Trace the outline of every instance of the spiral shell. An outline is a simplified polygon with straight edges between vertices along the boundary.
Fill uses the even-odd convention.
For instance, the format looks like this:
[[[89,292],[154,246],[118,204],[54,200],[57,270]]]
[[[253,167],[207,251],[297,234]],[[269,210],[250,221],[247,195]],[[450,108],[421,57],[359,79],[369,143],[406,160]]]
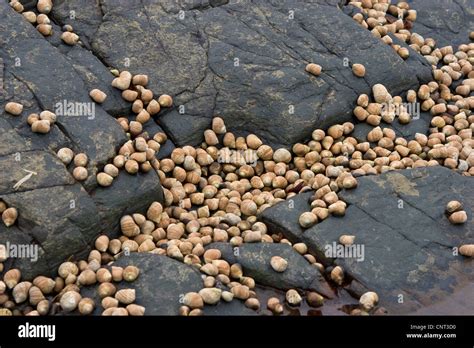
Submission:
[[[39,314],[39,315],[43,315],[43,316],[48,314],[49,312],[50,307],[50,303],[47,299],[40,301],[37,305],[36,309]]]
[[[59,267],[58,270],[58,275],[64,279],[66,279],[68,275],[72,274],[73,275],[77,275],[79,271],[77,265],[72,262],[68,262],[70,261],[62,263]]]
[[[378,295],[374,292],[366,292],[360,297],[359,302],[363,310],[368,311],[369,311],[378,303],[379,299]]]
[[[70,164],[74,157],[74,154],[72,150],[68,148],[64,147],[66,148],[61,148],[57,153],[57,157],[66,165]]]
[[[126,215],[121,218],[120,223],[122,233],[129,238],[134,237],[140,234],[140,230],[139,226],[138,226],[130,215]]]
[[[121,267],[116,266],[112,266],[111,269],[112,277],[113,281],[118,282],[122,281],[123,277],[123,268]]]
[[[104,172],[101,172],[96,175],[97,182],[100,186],[107,187],[111,185],[112,185],[113,179],[114,178],[110,175]]]
[[[103,298],[101,302],[102,307],[105,309],[116,307],[118,306],[119,302],[117,299],[109,296],[104,298]]]
[[[231,288],[231,291],[235,298],[243,300],[245,300],[250,297],[250,290],[248,286],[244,285],[236,285]]]
[[[5,111],[10,114],[16,116],[20,115],[23,110],[23,105],[19,103],[13,102],[7,102],[9,103],[5,104]]]
[[[107,94],[102,91],[98,89],[92,89],[89,94],[90,96],[95,102],[100,104],[104,102],[107,97]],[[63,35],[65,34],[64,32]],[[79,38],[78,36],[77,39]]]
[[[104,252],[108,249],[109,245],[109,237],[105,235],[102,235],[98,237],[95,242],[95,247],[98,251],[103,252]]]
[[[173,101],[172,97],[166,94],[162,94],[158,99],[158,103],[163,107],[171,107],[173,103]]]
[[[270,264],[274,271],[279,272],[279,273],[283,272],[287,269],[288,265],[288,262],[283,258],[279,256],[273,256],[270,261]]]
[[[31,286],[29,290],[29,301],[31,305],[35,306],[40,302],[46,298],[44,296],[40,289],[36,286]]]
[[[344,278],[344,272],[342,268],[343,267],[337,266],[333,268],[330,274],[331,278],[336,284],[341,285],[342,285]]]
[[[457,211],[453,213],[449,216],[449,221],[453,224],[462,224],[466,222],[467,220],[467,214],[466,212],[461,210],[462,211]]]
[[[116,292],[116,286],[113,284],[109,282],[104,282],[99,285],[98,290],[97,289],[100,298],[104,298],[114,296]]]
[[[312,63],[308,64],[307,63],[305,70],[315,76],[319,76],[321,73],[322,69],[320,65]]]
[[[462,209],[462,203],[458,201],[453,200],[453,201],[448,202],[446,206],[446,212],[449,214],[451,214]]]
[[[19,283],[13,288],[12,294],[14,299],[17,304],[20,303],[24,302],[28,297],[29,293],[29,289],[30,289],[32,285],[30,282],[24,281]]]
[[[80,274],[77,279],[78,283],[85,286],[94,284],[97,280],[96,273],[93,271],[89,269],[87,269],[80,273]]]
[[[207,304],[212,305],[218,303],[221,297],[222,291],[223,290],[216,288],[212,287],[210,288],[206,288],[199,290],[199,294],[202,298],[204,303]]]
[[[112,275],[110,271],[108,269],[104,268],[101,268],[96,271],[96,273],[97,281],[100,283],[104,283],[112,281]]]
[[[67,291],[61,296],[60,301],[61,308],[62,308],[64,312],[69,312],[74,311],[77,307],[82,297],[81,296],[78,292],[74,291]]]
[[[287,291],[285,296],[286,300],[290,305],[297,306],[301,303],[302,299],[299,293],[294,289],[291,289]]]
[[[183,300],[183,304],[187,306],[192,309],[201,308],[203,308],[204,304],[204,303],[203,299],[199,293],[193,292],[189,292],[184,295]]]
[[[116,292],[115,297],[120,303],[126,304],[130,304],[134,302],[136,297],[136,294],[135,289],[123,289]]]
[[[137,279],[140,272],[138,268],[135,266],[128,266],[123,269],[123,273],[122,275],[124,280],[128,282],[132,282],[136,280]]]
[[[145,307],[135,304],[130,304],[126,306],[126,310],[127,310],[129,315],[134,316],[143,316],[145,313]]]
[[[94,311],[95,307],[95,302],[90,298],[83,298],[79,301],[78,306],[78,308],[79,312],[83,315],[88,315],[92,313]]]
[[[356,236],[350,235],[341,235],[339,239],[340,244],[345,245],[352,245],[354,243],[355,237]]]

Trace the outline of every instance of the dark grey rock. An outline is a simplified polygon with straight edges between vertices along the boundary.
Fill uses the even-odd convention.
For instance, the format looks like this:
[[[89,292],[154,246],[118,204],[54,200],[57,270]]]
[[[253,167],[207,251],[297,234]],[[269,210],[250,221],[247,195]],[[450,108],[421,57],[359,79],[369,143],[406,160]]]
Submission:
[[[156,95],[167,93],[174,97],[175,107],[161,112],[158,118],[160,124],[176,145],[199,144],[202,140],[202,131],[209,127],[213,116],[219,113],[225,120],[229,129],[242,136],[252,131],[271,144],[287,146],[310,137],[312,129],[351,120],[353,104],[359,94],[370,92],[370,86],[376,83],[384,83],[394,95],[431,78],[430,66],[414,53],[406,62],[368,31],[361,27],[341,10],[342,1],[300,1],[272,2],[257,0],[247,3],[207,2],[146,1],[138,3],[126,1],[104,1],[94,6],[83,6],[83,1],[60,1],[53,15],[58,23],[71,22],[86,42],[90,40],[93,51],[106,65],[129,70],[133,73],[147,73],[150,77],[150,86]],[[316,78],[303,71],[308,62],[317,62],[323,66],[323,74]],[[368,74],[362,79],[352,75],[350,63],[364,63]],[[75,10],[76,18],[73,22],[68,18],[70,9]],[[349,65],[343,66],[346,59]]]
[[[131,112],[131,104],[125,101],[121,96],[121,92],[117,89],[112,87],[111,83],[114,77],[98,58],[94,56],[91,52],[76,45],[71,48],[67,54],[67,58],[70,59],[75,70],[81,77],[89,91],[96,88],[99,89],[107,94],[107,98],[101,105],[103,109],[113,116],[121,116],[126,115]]]
[[[119,229],[120,219],[123,215],[135,213],[145,213],[151,203],[155,201],[163,202],[163,193],[158,176],[154,170],[145,174],[140,172],[136,175],[131,175],[122,170],[117,178],[115,178],[112,185],[108,187],[98,187],[91,195],[101,220],[108,228],[107,235],[115,235]],[[124,199],[124,193],[127,194],[127,199]]]
[[[18,208],[19,216],[16,224],[8,228],[0,224],[0,244],[36,244],[39,248],[39,258],[34,264],[28,259],[7,259],[4,270],[19,266],[26,280],[38,274],[54,275],[57,266],[72,256],[85,256],[97,235],[104,233],[117,236],[120,214],[136,209],[142,213],[151,202],[162,199],[162,192],[158,177],[154,171],[144,175],[131,176],[123,172],[108,189],[98,188],[94,176],[114,156],[121,145],[128,140],[125,133],[110,114],[127,110],[127,104],[117,98],[120,94],[109,86],[112,76],[104,65],[90,52],[79,46],[71,47],[65,45],[59,38],[61,30],[55,23],[54,37],[46,39],[29,23],[6,3],[0,2],[2,17],[0,24],[0,79],[2,83],[0,91],[0,197],[10,206]],[[85,152],[89,159],[89,180],[79,184],[72,177],[73,164],[67,167],[55,156],[58,149],[65,146],[70,147],[76,153]],[[48,134],[37,134],[32,132],[26,121],[29,114],[38,113],[46,109],[58,113],[58,121]],[[80,116],[59,115],[57,104],[65,101],[94,107],[93,113]],[[94,87],[102,88],[109,96],[111,104],[94,105],[88,93]],[[8,115],[3,108],[8,101],[22,102],[24,109],[20,116]],[[25,170],[37,172],[16,190],[12,187],[29,173]]]
[[[474,3],[469,0],[439,0],[435,2],[419,0],[408,0],[409,6],[417,11],[417,19],[413,24],[412,32],[416,32],[426,38],[431,37],[437,41],[437,46],[440,47],[451,45],[455,48],[462,44],[470,43],[469,34],[474,26]]]
[[[241,264],[245,275],[253,278],[259,284],[268,286],[279,289],[286,290],[294,288],[309,290],[314,290],[328,297],[333,297],[333,292],[330,288],[321,274],[316,268],[310,265],[306,259],[287,244],[273,243],[245,243],[238,247],[233,247],[227,243],[213,243],[207,247],[221,250],[223,259],[227,260],[230,264],[237,263]],[[274,271],[269,262],[273,256],[279,256],[285,259],[288,263],[287,269],[281,273]]]
[[[301,194],[289,201],[283,202],[264,211],[261,217],[274,232],[281,232],[291,240],[304,242],[324,263],[341,265],[349,277],[355,280],[349,288],[357,295],[368,290],[376,291],[381,299],[381,304],[393,314],[412,313],[421,309],[428,314],[432,305],[454,299],[453,306],[474,279],[472,260],[453,254],[453,248],[474,241],[473,218],[473,202],[474,192],[471,178],[464,177],[443,167],[430,167],[410,170],[394,171],[376,176],[360,177],[358,189],[340,192],[340,197],[348,203],[345,217],[331,217],[305,231],[300,228],[297,221],[300,213],[309,210],[308,200],[312,193]],[[353,257],[329,257],[334,255],[326,254],[326,249],[337,243],[341,234],[356,235],[355,244],[364,246],[364,259]],[[447,202],[454,199],[462,201],[468,214],[468,222],[462,225],[451,225],[444,213]],[[471,305],[466,305],[462,313],[471,313],[474,309]],[[398,303],[401,297],[404,303]]]
[[[136,290],[136,303],[146,307],[145,315],[179,315],[178,309],[182,304],[181,299],[188,292],[197,292],[203,288],[203,281],[200,272],[194,268],[171,258],[165,256],[146,253],[133,253],[128,256],[122,256],[113,264],[117,266],[125,267],[129,265],[134,265],[140,269],[140,274],[137,280],[131,283],[123,281],[117,284],[117,289],[132,288]],[[236,300],[229,304],[221,302],[213,306],[205,305],[204,311],[205,315],[255,315],[255,312],[244,306],[242,301]],[[97,293],[97,286],[91,286],[84,290],[83,295],[95,299],[97,303],[101,303]],[[96,315],[100,315],[103,310],[99,304],[94,313]]]

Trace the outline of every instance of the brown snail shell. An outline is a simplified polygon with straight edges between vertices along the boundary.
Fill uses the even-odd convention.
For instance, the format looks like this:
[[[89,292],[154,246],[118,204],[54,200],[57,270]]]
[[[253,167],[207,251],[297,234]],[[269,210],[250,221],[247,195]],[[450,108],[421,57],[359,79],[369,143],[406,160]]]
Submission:
[[[134,316],[143,316],[145,313],[145,307],[135,304],[130,304],[126,306],[126,310],[127,310],[129,315]]]
[[[136,298],[135,289],[124,289],[117,291],[115,294],[115,298],[121,303],[126,304],[130,304],[134,302]]]
[[[29,300],[30,304],[34,306],[39,305],[37,304],[46,298],[44,296],[40,289],[36,286],[31,286],[28,293],[29,295]]]
[[[107,250],[109,246],[109,237],[105,235],[102,235],[98,237],[95,242],[95,247],[98,251],[103,252],[107,251]]]
[[[359,302],[363,310],[367,311],[367,312],[371,310],[378,303],[379,299],[378,295],[374,292],[366,292],[360,297]]]
[[[38,276],[33,280],[33,284],[40,289],[42,293],[47,295],[48,294],[52,293],[55,287],[56,283],[53,279],[43,276]]]
[[[112,275],[110,271],[108,269],[104,268],[99,268],[96,273],[97,281],[100,283],[104,283],[112,281]]]
[[[3,280],[9,289],[13,289],[19,282],[21,278],[21,271],[18,269],[11,269],[5,273]]]
[[[114,295],[116,292],[116,286],[113,284],[109,282],[103,282],[105,283],[101,283],[98,288],[98,293],[100,297],[100,298],[104,298],[114,296]]]
[[[102,299],[101,304],[104,309],[112,308],[114,307],[118,307],[119,301],[116,299],[112,297],[106,297]]]
[[[355,237],[356,236],[350,235],[341,235],[339,239],[340,244],[345,245],[352,245],[354,243]]]
[[[131,238],[136,236],[140,234],[140,230],[139,226],[138,226],[130,215],[126,215],[121,218],[120,223],[122,233],[126,236]]]
[[[288,265],[288,262],[283,258],[279,256],[273,256],[270,261],[270,264],[274,271],[279,272],[279,273],[283,272],[287,269]]]
[[[118,78],[117,76],[112,82],[112,86],[119,89],[123,91],[129,88],[130,84],[132,80],[132,76],[130,72],[126,71],[121,71]]]
[[[76,275],[78,274],[79,270],[77,266],[77,265],[72,262],[71,262],[68,261],[63,263],[59,266],[58,271],[59,276],[65,279],[69,274]]]
[[[9,103],[5,104],[5,111],[10,114],[16,116],[20,115],[23,110],[23,105],[19,103],[13,102],[7,102]]]
[[[466,222],[467,220],[467,214],[465,211],[461,210],[462,211],[457,211],[453,213],[449,216],[449,221],[453,224],[462,224]]]
[[[331,278],[336,284],[341,285],[342,285],[344,278],[344,273],[343,269],[339,266],[337,266],[333,268],[330,274]]]
[[[47,300],[41,300],[37,305],[36,309],[40,316],[41,315],[47,315],[49,312],[50,306],[50,302]]]
[[[459,253],[464,256],[469,257],[474,257],[474,244],[467,244],[459,247]]]
[[[63,42],[67,44],[72,46],[76,44],[79,40],[79,36],[76,34],[72,32],[66,31],[61,34],[61,38]],[[102,97],[100,96],[96,97],[100,99]],[[92,91],[100,91],[95,89],[95,90]],[[92,96],[92,95],[90,96],[96,101]],[[105,101],[105,96],[104,99]]]
[[[12,295],[14,299],[17,304],[24,302],[28,298],[29,294],[29,289],[30,289],[32,285],[29,281],[24,281],[19,283],[13,288]]]
[[[78,292],[74,291],[67,291],[61,296],[60,301],[61,308],[62,308],[64,312],[69,312],[74,311],[77,307],[81,299],[81,295]]]
[[[85,286],[95,284],[97,280],[96,273],[93,271],[89,269],[87,269],[80,273],[80,274],[77,278],[78,283]]]
[[[138,277],[140,272],[138,268],[135,266],[128,266],[123,269],[123,271],[122,276],[124,280],[128,282],[132,282],[136,280]]]
[[[161,107],[171,107],[173,103],[173,101],[172,97],[166,94],[162,94],[158,99],[158,103],[159,103]]]
[[[183,300],[183,304],[187,306],[192,309],[203,308],[204,304],[204,303],[203,299],[199,293],[193,292],[189,292],[184,295]]]
[[[94,311],[95,307],[95,303],[93,299],[89,298],[83,298],[79,301],[78,306],[78,308],[79,312],[83,315],[87,315],[91,314]]]
[[[47,14],[52,10],[53,5],[51,0],[38,0],[37,5],[37,9],[40,13]]]
[[[66,148],[61,148],[57,153],[58,158],[66,165],[68,165],[73,160],[74,156],[74,154],[72,150],[68,148],[64,147]]]
[[[97,182],[100,186],[107,187],[111,185],[113,181],[113,177],[110,175],[104,172],[101,172],[97,174]]]
[[[49,133],[50,129],[50,121],[48,120],[40,120],[33,122],[33,124],[31,125],[31,129],[34,133],[38,133],[43,134]]]
[[[89,94],[90,96],[95,102],[100,104],[104,102],[107,97],[107,94],[102,91],[98,89],[92,89]],[[65,34],[64,32],[63,35]]]
[[[161,215],[163,211],[163,207],[162,207],[161,203],[157,202],[153,202],[148,209],[146,214],[148,219],[156,223],[159,223],[161,219]]]
[[[13,225],[16,221],[18,216],[18,212],[16,208],[12,207],[10,207],[3,211],[2,215],[2,219],[6,227],[9,227]]]
[[[462,203],[458,201],[453,200],[453,201],[448,202],[446,208],[446,212],[449,214],[451,214],[462,209]]]
[[[321,74],[322,69],[320,65],[312,63],[308,64],[307,63],[305,70],[313,75],[318,76]]]
[[[291,289],[287,291],[285,296],[286,300],[290,305],[297,306],[301,303],[302,299],[300,295],[296,290],[292,289]]]
[[[200,289],[199,294],[202,298],[203,302],[206,304],[212,305],[218,303],[221,297],[222,291],[223,290],[213,287],[208,288]]]
[[[243,300],[246,300],[250,295],[250,290],[248,286],[238,284],[240,285],[236,285],[231,288],[231,291],[235,298]]]
[[[36,28],[43,36],[50,36],[52,33],[52,26],[49,24],[38,24]]]
[[[86,180],[88,176],[88,172],[86,168],[81,166],[77,166],[79,167],[74,168],[73,173],[73,177],[78,181],[82,181]]]

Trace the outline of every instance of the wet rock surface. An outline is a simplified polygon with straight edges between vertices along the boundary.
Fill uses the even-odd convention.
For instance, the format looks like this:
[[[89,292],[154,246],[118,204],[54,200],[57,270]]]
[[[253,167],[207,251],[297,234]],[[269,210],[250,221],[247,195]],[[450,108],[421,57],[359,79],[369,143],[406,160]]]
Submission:
[[[261,218],[273,232],[281,232],[292,241],[304,241],[321,262],[342,266],[348,277],[355,280],[347,288],[358,296],[368,290],[376,291],[381,299],[381,304],[393,314],[413,313],[418,310],[428,313],[432,304],[452,300],[454,306],[461,296],[456,296],[468,288],[474,279],[474,274],[470,266],[472,260],[453,254],[453,248],[474,241],[474,232],[472,228],[474,191],[471,178],[464,177],[448,169],[439,166],[384,173],[377,176],[360,177],[358,188],[350,191],[342,191],[339,196],[349,204],[344,217],[331,217],[304,231],[297,223],[300,213],[310,210],[308,200],[311,196],[311,192],[301,194],[264,211]],[[468,216],[468,223],[461,225],[451,225],[444,212],[447,201],[455,199],[462,201]],[[331,250],[339,244],[337,239],[344,234],[355,235],[354,245],[360,247],[351,254],[338,254],[345,257],[331,257],[335,254],[326,254],[326,250]],[[460,313],[472,313],[472,306],[466,306]],[[363,246],[363,254],[357,252]]]
[[[72,24],[90,43],[94,53],[110,66],[150,74],[151,88],[156,93],[169,93],[175,97],[175,107],[158,116],[160,124],[177,145],[200,144],[202,131],[209,127],[211,117],[217,114],[224,118],[228,127],[238,134],[253,132],[270,144],[288,146],[310,136],[312,129],[351,119],[353,103],[359,94],[370,92],[370,85],[382,82],[395,94],[413,87],[428,79],[431,73],[428,65],[415,52],[405,61],[339,9],[337,1],[314,1],[307,3],[296,1],[276,2],[254,1],[250,3],[202,2],[194,5],[170,1],[132,3],[128,1],[104,1],[99,5],[103,15],[100,21],[97,15],[99,8],[81,6],[81,1],[60,1],[53,15],[58,22]],[[303,70],[308,62],[317,62],[323,66],[323,73],[318,79]],[[362,63],[369,68],[365,78],[356,78],[351,71],[351,63]],[[69,10],[75,11],[76,20],[68,19]]]
[[[213,243],[207,248],[215,248],[221,250],[223,259],[231,263],[239,263],[242,267],[245,275],[253,278],[260,284],[283,290],[294,288],[309,290],[314,290],[331,298],[333,294],[326,281],[319,271],[308,262],[303,256],[299,254],[288,244],[268,243],[247,243],[237,247],[233,247],[227,243]],[[283,272],[277,272],[270,266],[270,261],[273,256],[280,256],[288,262],[287,269]]]
[[[411,7],[417,11],[417,19],[414,23],[413,30],[426,38],[431,37],[436,39],[440,47],[448,45],[455,47],[463,43],[466,43],[470,32],[474,26],[474,3],[469,0],[439,0],[434,2],[421,0],[409,0],[408,2]]]
[[[179,300],[188,292],[197,292],[204,287],[200,272],[192,267],[170,258],[166,256],[156,255],[148,253],[133,253],[128,256],[123,256],[114,263],[114,266],[125,267],[129,265],[134,265],[140,269],[140,275],[136,281],[129,283],[122,281],[117,286],[118,290],[125,288],[132,288],[136,290],[137,304],[145,306],[146,310],[145,315],[178,315],[179,308],[183,304]],[[226,303],[221,300],[216,306],[205,305],[204,310],[204,315],[254,315],[257,313],[245,307],[242,301],[235,300],[230,303]],[[84,291],[84,296],[90,297],[95,299],[97,303],[101,303],[97,293],[97,287],[93,286]],[[103,309],[99,307],[95,310],[94,314],[99,315],[102,313]]]
[[[59,264],[73,255],[85,254],[94,238],[102,232],[111,234],[118,233],[117,225],[121,214],[131,208],[145,211],[150,202],[162,200],[162,190],[155,171],[134,177],[123,172],[110,188],[97,188],[94,175],[115,155],[116,151],[128,138],[112,116],[129,109],[122,99],[119,92],[109,85],[113,77],[102,63],[89,51],[79,46],[57,48],[49,42],[30,24],[6,3],[1,2],[0,7],[3,16],[0,25],[1,86],[0,91],[0,196],[8,205],[18,208],[19,216],[16,226],[8,228],[0,224],[0,243],[35,244],[39,246],[39,260],[34,264],[28,259],[8,259],[5,267],[20,267],[27,278],[39,274],[52,274]],[[86,182],[78,183],[72,177],[73,164],[67,167],[54,154],[62,147],[70,147],[76,153],[87,153],[89,177]],[[58,119],[48,134],[34,134],[26,121],[29,114],[44,110],[56,112]],[[66,116],[58,112],[58,103],[64,105],[65,101],[93,107],[91,113]],[[91,88],[100,88],[108,94],[108,101],[101,106],[93,103],[89,96]],[[20,116],[9,115],[4,110],[4,105],[10,101],[22,102],[24,109]],[[28,174],[27,170],[36,172],[16,190],[12,187]]]

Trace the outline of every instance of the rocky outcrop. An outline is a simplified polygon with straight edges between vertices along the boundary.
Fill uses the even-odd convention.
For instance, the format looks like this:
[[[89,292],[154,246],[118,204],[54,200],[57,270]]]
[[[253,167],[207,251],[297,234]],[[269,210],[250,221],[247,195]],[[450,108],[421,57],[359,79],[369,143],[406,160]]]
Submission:
[[[413,25],[413,31],[418,33],[426,38],[430,37],[436,40],[439,47],[450,45],[456,48],[461,44],[469,43],[469,34],[474,26],[474,3],[469,0],[439,0],[434,2],[421,0],[409,0],[410,7],[417,10],[417,19]]]
[[[357,295],[369,290],[376,291],[381,299],[381,304],[393,314],[412,313],[420,309],[429,314],[431,304],[442,302],[459,307],[459,302],[469,290],[474,278],[472,261],[456,254],[456,247],[474,242],[474,231],[472,227],[474,215],[472,178],[464,177],[444,167],[430,167],[390,172],[379,175],[358,178],[359,184],[356,189],[339,193],[341,198],[349,204],[344,217],[331,217],[306,230],[302,230],[298,223],[300,213],[310,210],[308,200],[312,193],[303,193],[264,211],[261,217],[273,233],[280,232],[293,241],[304,241],[320,261],[328,265],[342,265],[348,278],[353,280],[347,289]],[[447,202],[454,199],[461,201],[468,215],[468,221],[462,225],[451,225],[444,212]],[[356,249],[351,249],[354,253],[338,253],[338,238],[344,234],[354,235]],[[472,305],[465,305],[462,313],[472,313]]]
[[[245,243],[238,247],[233,247],[227,243],[213,243],[207,247],[221,250],[222,254],[222,258],[232,264],[237,263],[241,265],[245,275],[251,277],[259,284],[269,286],[276,289],[287,290],[294,288],[316,291],[328,297],[333,297],[333,293],[326,281],[318,269],[310,265],[308,261],[301,255],[296,252],[290,245],[277,243]],[[283,272],[277,272],[270,266],[270,261],[273,256],[280,256],[288,262],[287,269]]]
[[[73,255],[86,253],[95,236],[101,233],[113,234],[118,232],[117,225],[121,215],[126,212],[144,211],[151,202],[162,199],[162,190],[156,173],[152,171],[145,175],[131,176],[122,171],[112,186],[106,189],[97,187],[94,176],[115,154],[117,150],[128,138],[111,114],[116,115],[129,109],[122,99],[119,92],[110,87],[112,76],[104,65],[89,51],[79,46],[69,47],[60,43],[58,47],[44,39],[42,35],[7,3],[1,2],[0,7],[2,18],[0,25],[0,79],[2,83],[0,90],[0,199],[19,210],[19,218],[13,227],[7,228],[0,223],[0,244],[35,244],[39,246],[39,259],[32,265],[30,259],[9,258],[5,264],[5,269],[18,266],[26,279],[38,274],[53,274],[57,265]],[[72,166],[66,167],[55,155],[56,151],[65,145],[77,152],[86,153],[89,159],[89,179],[81,185],[72,178]],[[49,134],[37,134],[32,132],[26,121],[28,114],[48,110],[58,113],[58,120]],[[69,102],[92,108],[86,113],[76,113],[73,117],[61,114],[58,106]],[[108,101],[102,106],[93,103],[88,94],[95,87],[102,89],[108,94]],[[25,108],[20,116],[9,115],[4,110],[4,105],[10,101],[21,102]],[[36,172],[16,190],[13,186],[27,174],[27,170]]]
[[[271,2],[260,0],[230,3],[223,1],[178,2],[174,1],[103,1],[95,6],[83,6],[83,1],[56,1],[54,19],[60,23],[70,23],[91,46],[94,53],[106,64],[135,73],[144,72],[150,75],[152,89],[157,93],[169,93],[175,97],[175,107],[166,111],[156,119],[177,145],[198,144],[202,141],[202,131],[209,127],[211,117],[218,114],[224,118],[229,129],[238,134],[255,133],[270,144],[288,146],[310,136],[312,129],[351,120],[353,104],[359,94],[370,93],[370,85],[383,82],[394,95],[414,87],[430,78],[431,72],[428,64],[414,51],[406,61],[340,10],[338,1],[295,1]],[[321,77],[310,76],[304,69],[308,62],[317,62],[324,68]],[[356,78],[351,71],[351,63],[363,63],[367,69],[366,78]],[[70,19],[69,12],[74,11],[76,19]]]

